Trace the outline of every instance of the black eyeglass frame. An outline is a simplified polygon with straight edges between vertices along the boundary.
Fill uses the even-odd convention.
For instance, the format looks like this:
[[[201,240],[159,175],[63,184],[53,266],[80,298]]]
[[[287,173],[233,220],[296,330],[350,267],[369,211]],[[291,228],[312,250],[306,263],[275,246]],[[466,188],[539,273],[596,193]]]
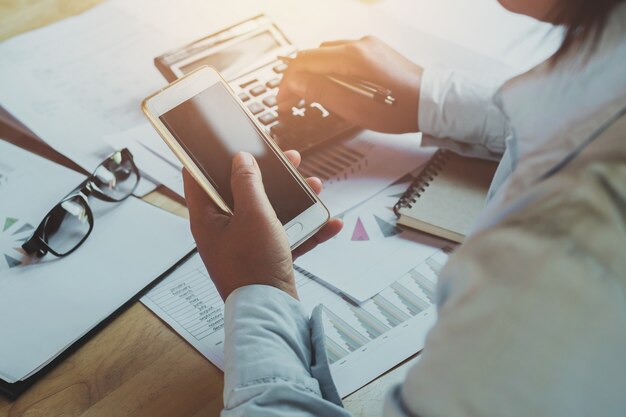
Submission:
[[[122,202],[131,196],[137,188],[141,179],[141,176],[132,154],[126,147],[113,153],[95,168],[92,174],[71,191],[45,215],[43,219],[31,237],[21,246],[27,254],[35,254],[40,258],[50,253],[57,257],[64,257],[69,255],[79,248],[86,240],[92,232],[94,225],[94,215],[88,201],[88,196],[93,196],[100,200],[107,202],[116,203]],[[56,251],[47,244],[45,234],[48,223],[52,218],[54,211],[65,202],[77,198],[81,199],[81,204],[86,211],[87,218],[89,225],[89,229],[83,238],[71,249],[68,252],[60,253]],[[109,196],[100,191],[93,181],[96,177],[96,174],[101,167],[118,153],[131,163],[132,172],[136,175],[137,180],[131,191],[121,199],[116,199]]]

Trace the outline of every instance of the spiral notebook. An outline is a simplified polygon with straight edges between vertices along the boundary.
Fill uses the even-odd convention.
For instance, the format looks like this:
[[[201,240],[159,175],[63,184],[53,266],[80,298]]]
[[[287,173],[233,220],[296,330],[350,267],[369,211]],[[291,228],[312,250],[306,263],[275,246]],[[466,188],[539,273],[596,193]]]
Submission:
[[[438,150],[433,157],[407,190],[394,207],[394,211],[398,217],[398,224],[412,228],[456,242],[461,243],[484,206],[486,197],[497,166],[497,162],[465,157],[445,150]]]

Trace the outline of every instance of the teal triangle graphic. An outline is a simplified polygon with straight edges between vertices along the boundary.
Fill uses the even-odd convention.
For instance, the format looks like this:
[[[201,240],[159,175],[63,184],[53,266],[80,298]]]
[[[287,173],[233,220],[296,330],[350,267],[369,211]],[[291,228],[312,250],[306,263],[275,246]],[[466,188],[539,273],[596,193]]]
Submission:
[[[29,223],[25,224],[12,234],[12,235],[16,235],[23,232],[29,231],[33,229],[33,225],[32,227]]]
[[[387,222],[375,215],[374,216],[375,218],[382,233],[383,233],[384,237],[391,237],[401,233],[403,231],[402,230],[395,226]]]
[[[18,219],[14,218],[7,217],[5,220],[5,222],[3,228],[3,232],[5,231],[18,221]]]
[[[22,264],[20,261],[5,254],[4,255],[5,259],[10,269],[21,265]]]

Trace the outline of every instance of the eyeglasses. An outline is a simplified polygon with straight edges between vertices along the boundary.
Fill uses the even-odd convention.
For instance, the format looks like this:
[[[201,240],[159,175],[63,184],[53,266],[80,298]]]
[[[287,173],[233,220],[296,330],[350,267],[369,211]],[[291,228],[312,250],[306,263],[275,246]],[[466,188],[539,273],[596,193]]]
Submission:
[[[88,197],[92,196],[106,202],[120,202],[131,196],[139,184],[140,176],[139,171],[133,160],[133,156],[129,150],[125,148],[114,153],[101,163],[90,176],[67,195],[46,215],[35,231],[33,236],[21,246],[26,253],[44,257],[48,252],[58,257],[67,256],[77,249],[88,237],[93,229],[94,221],[93,213],[88,202]]]

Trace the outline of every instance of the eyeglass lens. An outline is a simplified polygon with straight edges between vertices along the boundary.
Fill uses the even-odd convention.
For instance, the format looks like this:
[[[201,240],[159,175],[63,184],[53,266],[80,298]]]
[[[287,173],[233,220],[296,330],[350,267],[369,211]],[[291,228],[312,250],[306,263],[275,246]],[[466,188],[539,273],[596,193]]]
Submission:
[[[90,212],[84,199],[80,195],[76,195],[60,203],[50,212],[46,221],[42,237],[51,249],[61,255],[66,254],[79,245],[86,237],[91,229]]]
[[[92,185],[96,187],[101,193],[116,201],[120,201],[129,196],[134,190],[139,180],[137,172],[134,168],[134,164],[131,158],[127,156],[121,151],[114,154],[97,168],[92,177]]]

